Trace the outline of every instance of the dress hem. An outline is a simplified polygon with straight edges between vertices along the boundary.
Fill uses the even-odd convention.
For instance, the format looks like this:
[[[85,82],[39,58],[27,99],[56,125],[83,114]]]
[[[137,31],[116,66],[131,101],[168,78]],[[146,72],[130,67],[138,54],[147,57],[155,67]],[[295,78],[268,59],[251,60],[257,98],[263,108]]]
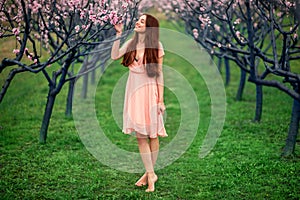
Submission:
[[[160,137],[169,137],[167,136],[169,135],[160,133],[154,134],[149,134],[151,135],[147,134],[139,132],[141,134],[145,136],[148,136],[150,138],[156,138],[159,136]],[[126,131],[122,130],[123,134],[130,135],[131,135],[135,132],[136,134],[137,131],[133,129],[131,130],[133,131]],[[150,136],[153,135],[155,135],[155,137],[151,136],[153,137]]]

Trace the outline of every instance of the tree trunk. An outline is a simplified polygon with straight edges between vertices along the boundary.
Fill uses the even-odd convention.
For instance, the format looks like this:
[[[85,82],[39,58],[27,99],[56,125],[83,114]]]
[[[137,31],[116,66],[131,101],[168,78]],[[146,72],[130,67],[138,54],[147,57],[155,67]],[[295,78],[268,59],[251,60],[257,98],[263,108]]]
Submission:
[[[46,106],[43,119],[42,124],[40,131],[40,143],[46,143],[47,135],[47,131],[49,126],[50,120],[52,113],[54,105],[54,104],[56,97],[57,94],[52,94],[52,87],[50,87],[48,93]]]
[[[214,55],[213,54],[209,54],[210,56],[210,63],[209,61],[210,65],[212,65],[214,64]]]
[[[222,66],[222,58],[218,58],[218,62],[217,67],[220,73],[222,72],[222,68],[221,70]]]
[[[66,82],[66,77],[68,73],[68,70],[72,62],[72,60],[76,52],[73,50],[71,54],[69,54],[67,59],[65,61],[61,69],[57,71],[52,73],[52,80],[48,79],[49,83],[49,91],[48,93],[46,106],[43,119],[42,124],[40,131],[40,142],[42,143],[46,143],[47,135],[47,133],[51,117],[54,105],[55,100],[57,95],[61,90],[63,86]],[[57,79],[60,75],[60,79],[57,83]]]
[[[105,70],[106,59],[105,61],[102,61],[101,64],[101,73],[103,74]]]
[[[255,113],[254,122],[260,122],[262,113],[263,97],[263,89],[262,85],[258,84],[256,84],[256,109]]]
[[[85,99],[87,98],[88,83],[88,77],[89,73],[88,73],[84,75],[83,76],[83,84],[81,93],[81,97]]]
[[[95,85],[96,79],[95,81],[96,77],[95,79],[96,75],[96,70],[93,70],[91,73],[91,84],[94,85]],[[102,70],[102,69],[101,68],[101,70]]]
[[[228,58],[224,58],[224,61],[226,73],[226,78],[225,85],[228,86],[230,82],[230,67]]]
[[[283,157],[287,157],[295,155],[294,154],[296,142],[297,137],[299,129],[300,111],[300,102],[295,99],[294,100],[292,109],[292,113],[289,128],[288,135],[286,140],[286,144],[284,148],[281,156]]]
[[[65,113],[66,117],[72,117],[72,109],[73,97],[75,84],[76,80],[75,79],[71,79],[73,80],[70,80],[69,84],[69,88],[67,98],[66,107],[66,111]]]
[[[244,89],[246,81],[246,70],[245,72],[242,68],[241,70],[240,68],[241,72],[239,86],[236,97],[236,100],[239,101],[242,99]]]

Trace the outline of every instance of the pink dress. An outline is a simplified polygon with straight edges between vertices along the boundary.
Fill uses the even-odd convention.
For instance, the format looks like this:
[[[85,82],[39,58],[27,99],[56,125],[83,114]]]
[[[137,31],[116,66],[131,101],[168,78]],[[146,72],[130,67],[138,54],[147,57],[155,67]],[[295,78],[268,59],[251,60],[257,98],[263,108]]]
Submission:
[[[138,61],[134,61],[129,67],[129,75],[127,80],[123,112],[123,133],[128,134],[135,132],[137,132],[150,138],[156,138],[157,136],[166,137],[167,135],[164,125],[163,118],[162,114],[158,114],[158,109],[157,105],[158,101],[158,85],[157,81],[155,77],[148,77],[145,67],[143,63],[143,56]],[[159,56],[160,57],[164,55],[164,51],[160,43]]]

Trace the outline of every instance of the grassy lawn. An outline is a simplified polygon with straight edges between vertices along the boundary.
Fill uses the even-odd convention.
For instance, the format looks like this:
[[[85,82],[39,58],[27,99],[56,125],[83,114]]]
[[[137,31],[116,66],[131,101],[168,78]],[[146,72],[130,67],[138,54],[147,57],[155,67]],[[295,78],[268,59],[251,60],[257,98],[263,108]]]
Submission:
[[[236,103],[235,98],[239,77],[239,69],[232,67],[232,81],[226,89],[227,101],[226,121],[222,133],[210,154],[202,159],[199,158],[199,150],[208,127],[210,116],[210,99],[204,81],[190,65],[183,59],[170,52],[166,52],[164,64],[177,70],[188,80],[196,94],[200,110],[200,120],[197,134],[191,145],[180,158],[170,165],[157,171],[159,179],[156,185],[156,192],[149,194],[144,192],[145,188],[138,188],[133,185],[142,174],[122,172],[104,165],[95,158],[84,146],[76,130],[73,119],[64,117],[67,89],[66,85],[56,101],[48,133],[47,143],[43,145],[39,144],[39,132],[47,95],[47,84],[42,74],[32,74],[28,73],[17,76],[10,87],[0,107],[0,187],[1,199],[171,199],[268,199],[300,199],[300,159],[296,157],[292,159],[281,159],[280,155],[287,134],[292,104],[292,99],[278,90],[271,88],[264,87],[264,103],[262,123],[253,123],[255,104],[255,88],[253,84],[247,83],[242,101]],[[95,100],[98,120],[107,137],[120,148],[134,152],[138,151],[135,139],[123,134],[112,116],[111,97],[115,84],[128,71],[116,61],[110,65],[98,84]],[[166,127],[169,137],[161,139],[162,148],[173,139],[179,126],[180,117],[179,103],[172,91],[166,88],[165,93],[165,100],[168,115],[166,123]],[[0,75],[0,84],[4,82],[6,71]],[[296,147],[296,154],[300,154],[299,142]],[[166,27],[171,25],[162,23]]]

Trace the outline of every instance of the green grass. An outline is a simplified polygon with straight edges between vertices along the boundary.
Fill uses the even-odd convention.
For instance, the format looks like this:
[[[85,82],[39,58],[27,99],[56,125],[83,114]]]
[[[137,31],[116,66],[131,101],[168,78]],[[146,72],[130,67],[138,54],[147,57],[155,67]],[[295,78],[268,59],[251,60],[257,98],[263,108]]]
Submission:
[[[144,193],[145,188],[138,188],[133,185],[141,174],[133,174],[119,171],[104,165],[91,155],[82,143],[72,120],[64,116],[67,87],[60,93],[56,101],[48,133],[47,143],[43,145],[39,144],[39,130],[43,114],[47,91],[47,85],[42,74],[22,74],[16,77],[0,106],[0,187],[1,199],[171,199],[299,199],[300,177],[300,162],[298,157],[291,159],[280,159],[280,153],[284,145],[289,123],[292,99],[278,90],[271,88],[264,87],[264,103],[262,123],[253,123],[255,104],[255,88],[253,84],[247,83],[242,102],[234,101],[240,72],[237,68],[232,68],[232,81],[226,89],[227,97],[227,111],[225,124],[221,135],[216,145],[209,155],[202,159],[198,157],[200,147],[210,119],[210,99],[204,82],[190,66],[186,61],[167,51],[164,64],[172,67],[184,75],[189,81],[196,92],[199,102],[201,118],[197,135],[192,144],[184,154],[172,164],[157,171],[159,179],[156,185],[156,192],[149,194]],[[110,65],[99,83],[96,98],[96,107],[99,123],[109,139],[119,147],[129,151],[137,152],[137,145],[134,138],[122,134],[113,118],[110,104],[111,96],[114,86],[121,76],[127,72],[126,68],[120,66],[118,61]],[[165,94],[165,100],[168,115],[166,125],[169,137],[161,139],[162,148],[169,143],[175,135],[179,125],[180,113],[176,97],[170,90],[166,89]],[[0,83],[5,79],[4,74],[0,74]],[[299,143],[295,151],[299,155]]]

